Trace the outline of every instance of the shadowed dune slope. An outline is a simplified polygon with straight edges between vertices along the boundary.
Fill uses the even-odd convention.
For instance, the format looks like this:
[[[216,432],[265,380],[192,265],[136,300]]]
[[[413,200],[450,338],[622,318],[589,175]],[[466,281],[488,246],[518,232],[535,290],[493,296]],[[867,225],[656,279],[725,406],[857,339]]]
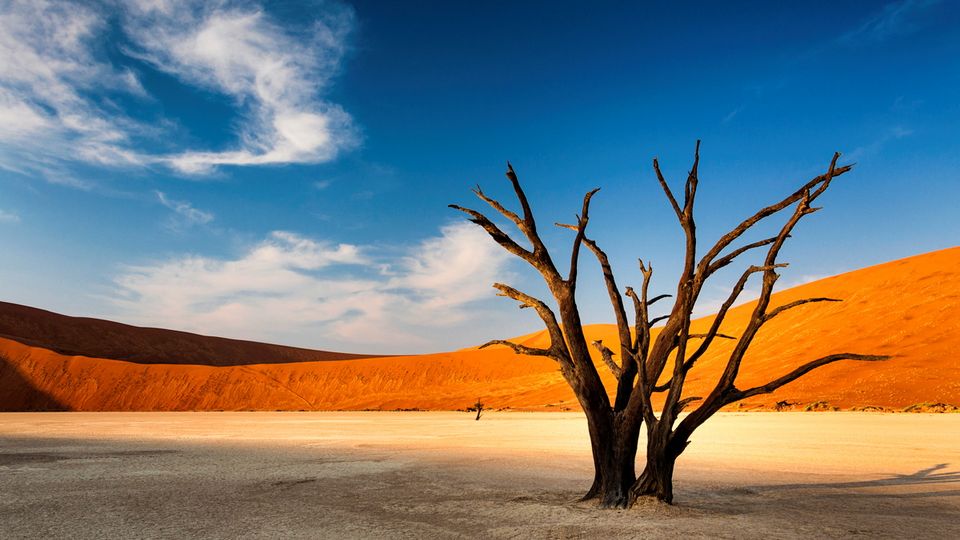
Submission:
[[[99,319],[67,316],[35,308],[0,301],[0,337],[15,340],[27,345],[48,349],[67,355],[80,355],[150,364],[199,364],[216,366],[245,364],[307,362],[370,357],[366,355],[321,351],[241,340],[204,336],[186,332],[153,328],[138,327]]]
[[[461,409],[481,398],[488,407],[549,410],[578,407],[551,359],[514,356],[508,348],[496,347],[425,355],[279,363],[276,356],[251,365],[188,365],[189,349],[178,364],[138,364],[120,360],[70,355],[8,339],[0,339],[0,352],[6,359],[5,372],[18,375],[0,378],[0,410],[23,410],[32,406],[16,396],[42,395],[71,410],[220,410]],[[744,360],[737,386],[743,388],[768,382],[807,361],[838,351],[897,355],[884,363],[841,362],[820,369],[774,393],[746,400],[745,408],[769,408],[781,400],[800,408],[820,400],[844,409],[872,406],[898,409],[921,402],[942,402],[960,405],[960,248],[951,248],[843,274],[783,291],[773,296],[773,307],[801,298],[819,296],[842,298],[844,302],[811,304],[788,311],[767,324]],[[710,391],[735,342],[720,339],[688,377],[687,396],[704,396]],[[720,331],[737,336],[755,304],[747,303],[732,310]],[[616,337],[613,325],[588,326],[588,338],[600,338],[615,351]],[[516,339],[533,345],[545,343],[544,331]],[[694,332],[707,329],[712,317],[696,320]],[[88,342],[111,339],[102,335],[82,336]],[[603,364],[597,366],[607,383],[613,381]],[[31,393],[13,386],[30,384]],[[238,363],[225,355],[221,364]]]

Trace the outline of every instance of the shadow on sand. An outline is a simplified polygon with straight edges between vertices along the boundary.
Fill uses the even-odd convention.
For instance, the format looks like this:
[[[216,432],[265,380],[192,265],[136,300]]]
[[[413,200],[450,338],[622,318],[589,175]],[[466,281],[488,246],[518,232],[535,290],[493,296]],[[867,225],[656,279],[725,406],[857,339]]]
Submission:
[[[917,471],[910,474],[895,474],[882,478],[870,480],[842,482],[802,483],[755,486],[749,488],[768,492],[801,489],[832,489],[839,490],[862,489],[905,486],[937,486],[941,488],[916,492],[856,493],[858,497],[883,497],[906,498],[937,497],[960,496],[960,470],[944,470],[949,467],[950,463],[940,463]]]
[[[9,412],[36,411],[71,411],[69,407],[46,392],[37,388],[23,376],[14,364],[4,355],[0,353],[0,394],[3,398],[0,402],[0,411]]]

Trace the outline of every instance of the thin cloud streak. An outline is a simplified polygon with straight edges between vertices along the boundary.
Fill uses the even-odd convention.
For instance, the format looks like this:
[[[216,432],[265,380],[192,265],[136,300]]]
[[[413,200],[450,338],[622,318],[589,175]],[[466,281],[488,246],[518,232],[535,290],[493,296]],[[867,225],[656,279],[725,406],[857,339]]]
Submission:
[[[0,223],[20,223],[21,220],[19,215],[14,212],[7,211],[0,209]]]
[[[856,162],[877,155],[880,150],[891,142],[911,136],[914,133],[911,129],[900,126],[895,126],[885,131],[881,136],[867,144],[856,147],[849,154],[845,156],[848,160]]]
[[[917,20],[921,14],[930,8],[939,4],[941,0],[902,0],[888,4],[869,17],[857,28],[841,36],[838,41],[843,44],[852,45],[863,43],[874,43],[883,41],[896,36],[909,34],[918,30],[921,26],[921,22]]]
[[[166,196],[163,192],[155,191],[156,196],[161,204],[174,212],[175,216],[168,222],[168,227],[174,230],[181,230],[198,225],[204,225],[210,223],[215,218],[212,213],[197,209],[190,202],[173,200]]]
[[[721,124],[726,124],[733,120],[743,109],[745,107],[742,105],[737,107],[732,110],[721,120]]]

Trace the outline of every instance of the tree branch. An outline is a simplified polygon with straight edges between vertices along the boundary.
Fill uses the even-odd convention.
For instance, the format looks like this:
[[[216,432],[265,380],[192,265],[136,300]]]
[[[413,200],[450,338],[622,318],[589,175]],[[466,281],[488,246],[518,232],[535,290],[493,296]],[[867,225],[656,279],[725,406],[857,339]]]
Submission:
[[[667,390],[671,387],[673,379],[672,378],[665,383],[661,385],[656,385],[651,388],[651,393],[663,392]]]
[[[482,227],[491,237],[496,242],[509,252],[526,261],[537,268],[538,262],[533,253],[518,244],[491,221],[483,214],[475,210],[452,204],[449,207],[467,214],[471,217],[470,221]]]
[[[871,361],[883,361],[892,357],[884,355],[867,355],[851,353],[840,353],[826,356],[810,362],[801,366],[789,373],[764,385],[741,391],[733,392],[723,401],[727,404],[756,395],[770,393],[787,384],[820,367],[842,360]]]
[[[669,389],[672,385],[673,380],[672,378],[662,385],[655,386],[652,390],[654,392],[661,392]],[[692,358],[685,361],[683,368],[684,372],[688,371],[692,368],[696,358]],[[708,334],[702,334],[699,333],[695,334],[690,334],[686,337],[689,339],[704,339],[711,336]],[[720,338],[734,340],[738,339],[734,336],[725,334],[717,333],[712,335],[712,338]],[[679,338],[676,338],[674,348],[679,344]]]
[[[550,349],[556,359],[563,361],[564,360],[569,361],[569,354],[566,348],[565,342],[562,331],[552,310],[542,301],[505,284],[500,283],[496,283],[492,286],[500,292],[499,296],[505,296],[520,302],[521,307],[527,307],[534,308],[544,323],[551,338],[551,345]]]
[[[699,151],[701,142],[698,138],[695,148],[695,159],[685,184],[684,211],[684,215],[689,219],[692,215],[693,207],[697,189],[698,179]]]
[[[744,246],[717,260],[708,266],[707,273],[708,275],[712,274],[718,270],[728,265],[737,257],[747,251],[770,244],[776,241],[777,237],[773,237],[755,242]]]
[[[503,345],[513,349],[514,353],[534,356],[542,356],[553,357],[553,351],[549,349],[535,348],[526,346],[505,340],[491,340],[478,347],[480,349],[495,345]]]
[[[513,187],[518,200],[520,202],[524,217],[523,221],[531,228],[529,233],[536,234],[536,229],[535,222],[530,205],[511,164],[508,160],[506,175]]]
[[[583,241],[595,256],[600,264],[609,299],[614,312],[615,318],[617,324],[618,334],[622,347],[631,348],[631,339],[629,326],[622,297],[620,296],[614,275],[606,253],[597,245],[595,241],[585,237]]]
[[[599,262],[611,305],[615,314],[621,353],[621,366],[614,369],[611,358],[609,362],[604,358],[611,370],[617,377],[617,397],[615,401],[615,409],[620,410],[625,407],[633,388],[634,378],[637,372],[637,359],[635,347],[631,340],[630,330],[622,298],[618,292],[616,281],[606,253],[590,238],[583,236],[583,244],[587,246]],[[579,226],[557,223],[558,227],[579,231]]]
[[[606,253],[591,239],[584,237],[583,242],[594,254],[600,264],[609,299],[615,315],[621,352],[621,365],[618,370],[613,368],[612,357],[608,363],[606,357],[603,358],[617,378],[617,392],[614,406],[617,411],[625,408],[633,389],[634,378],[637,372],[637,361],[636,349],[631,340],[630,330],[622,298],[618,292],[616,281]]]
[[[452,204],[448,206],[471,216],[471,221],[485,229],[492,238],[509,252],[523,259],[540,272],[549,283],[560,281],[560,277],[549,253],[537,232],[536,225],[529,203],[513,169],[508,161],[506,176],[510,180],[523,211],[522,217],[509,210],[498,201],[487,196],[483,193],[479,186],[474,190],[475,194],[515,224],[527,238],[533,249],[527,249],[521,246],[483,214],[475,210]]]
[[[492,207],[515,224],[520,230],[526,234],[525,223],[517,214],[504,207],[500,202],[485,195],[478,184],[472,191],[477,197],[486,202]]]
[[[649,321],[649,306],[658,300],[671,295],[660,295],[652,300],[648,299],[649,287],[652,277],[653,270],[652,263],[645,265],[641,259],[637,260],[643,279],[639,298],[632,287],[627,287],[625,293],[633,300],[635,311],[635,343],[632,349],[640,355],[640,363],[644,364],[647,357],[650,339],[650,329],[654,321]]]
[[[571,258],[568,278],[567,281],[571,286],[575,286],[577,277],[580,247],[584,241],[586,228],[589,220],[589,205],[592,198],[599,190],[599,187],[586,193],[583,200],[581,213],[578,219],[577,232],[571,253]]]
[[[815,210],[810,207],[812,197],[809,190],[803,193],[793,213],[784,225],[768,249],[764,264],[768,269],[764,271],[763,280],[760,294],[750,319],[737,344],[732,351],[723,374],[714,391],[720,395],[726,395],[734,386],[744,355],[752,343],[758,332],[766,320],[766,311],[776,282],[779,276],[774,269],[778,266],[776,260],[780,250],[793,229],[802,218]],[[828,184],[832,178],[835,167],[839,154],[835,154],[828,172],[823,181]]]
[[[652,327],[658,322],[662,321],[663,320],[669,319],[670,315],[666,315],[658,317],[657,317],[649,321],[649,326]]]
[[[675,407],[675,415],[678,415],[680,413],[691,403],[702,400],[704,398],[697,396],[693,396],[682,399],[678,402]]]
[[[640,352],[641,336],[644,328],[646,328],[647,321],[645,320],[644,313],[646,307],[644,302],[640,299],[633,288],[628,285],[625,289],[625,295],[632,299],[634,310],[635,335],[634,338],[636,340],[633,348]],[[647,351],[641,351],[644,353]]]
[[[835,153],[828,172],[813,178],[792,194],[779,201],[760,210],[743,221],[737,226],[718,240],[714,246],[702,257],[700,264],[701,268],[706,269],[719,254],[723,250],[759,221],[780,211],[803,198],[810,190],[819,184],[823,184],[813,194],[815,198],[820,195],[832,179],[845,173],[852,169],[852,165],[836,167],[836,162],[840,154]]]
[[[715,337],[722,337],[723,335],[718,333],[721,326],[729,310],[739,297],[743,290],[750,276],[755,273],[768,271],[778,267],[783,267],[787,265],[785,264],[769,266],[752,266],[745,270],[718,311],[713,320],[709,329],[704,337],[704,341],[691,356],[685,362],[687,372],[692,368],[695,363],[707,350]]]
[[[667,183],[659,167],[658,159],[654,157],[653,165],[657,178],[675,213],[678,219],[683,220],[683,212]]]
[[[623,373],[623,369],[614,361],[613,356],[614,353],[607,347],[603,345],[602,340],[596,340],[591,343],[600,353],[604,362],[616,378],[619,379]]]
[[[673,296],[672,294],[661,294],[647,301],[646,304],[648,307],[652,305],[660,300],[667,298],[669,298]]]
[[[734,340],[738,339],[734,336],[729,335],[720,333],[715,333],[717,334],[713,334],[713,337]],[[703,339],[707,338],[710,334],[702,334],[699,333],[695,334],[689,334],[687,338],[694,338]]]
[[[808,298],[795,301],[778,307],[765,315],[763,322],[766,322],[783,312],[801,305],[817,302],[842,302],[841,299],[822,297],[815,297],[813,298]]]
[[[513,187],[522,209],[524,227],[522,228],[533,248],[532,252],[533,258],[537,261],[534,265],[548,281],[560,279],[558,272],[547,249],[537,231],[536,224],[530,205],[523,189],[511,164],[507,162],[507,170],[506,175]]]

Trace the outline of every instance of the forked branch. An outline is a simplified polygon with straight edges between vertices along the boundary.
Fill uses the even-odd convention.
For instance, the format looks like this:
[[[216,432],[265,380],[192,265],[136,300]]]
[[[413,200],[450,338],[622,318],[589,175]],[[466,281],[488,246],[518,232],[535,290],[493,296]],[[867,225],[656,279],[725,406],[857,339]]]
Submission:
[[[483,214],[475,210],[450,203],[449,207],[465,213],[471,217],[470,221],[480,226],[489,234],[492,239],[509,252],[535,266],[537,262],[532,252],[521,246]]]
[[[580,248],[585,239],[586,228],[589,220],[589,207],[591,199],[599,190],[599,187],[586,193],[583,200],[581,213],[578,217],[578,224],[576,228],[576,234],[571,252],[571,258],[567,282],[571,287],[575,286],[576,282],[578,268]]]
[[[737,257],[750,250],[768,245],[776,241],[777,237],[773,237],[758,241],[739,248],[710,264],[707,270],[707,275],[712,274],[718,270],[728,265]]]
[[[719,330],[729,310],[737,300],[744,289],[748,280],[753,273],[764,272],[779,267],[783,267],[788,266],[784,263],[768,266],[752,266],[743,272],[731,291],[727,298],[723,303],[715,316],[706,334],[703,336],[704,340],[692,355],[685,362],[687,372],[692,368],[695,363],[708,349],[712,343],[715,337],[722,337],[723,335],[719,334]]]
[[[519,302],[521,308],[532,308],[538,313],[549,333],[551,341],[550,353],[557,359],[561,361],[568,361],[569,357],[566,348],[562,331],[554,313],[544,302],[534,297],[520,291],[508,285],[500,283],[496,283],[492,286],[499,291],[499,295],[511,298]]]
[[[831,180],[851,170],[853,165],[837,167],[836,163],[841,154],[835,153],[827,173],[813,178],[793,193],[776,203],[765,207],[743,221],[732,230],[719,239],[716,243],[703,257],[700,262],[700,268],[707,269],[717,256],[733,242],[760,221],[767,217],[777,213],[803,198],[812,195],[811,199],[819,196],[828,187]]]
[[[623,370],[621,366],[617,364],[613,357],[614,353],[607,346],[603,345],[602,340],[596,340],[591,343],[601,354],[601,356],[604,362],[610,370],[613,375],[619,379],[623,375]]]

